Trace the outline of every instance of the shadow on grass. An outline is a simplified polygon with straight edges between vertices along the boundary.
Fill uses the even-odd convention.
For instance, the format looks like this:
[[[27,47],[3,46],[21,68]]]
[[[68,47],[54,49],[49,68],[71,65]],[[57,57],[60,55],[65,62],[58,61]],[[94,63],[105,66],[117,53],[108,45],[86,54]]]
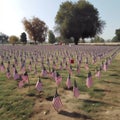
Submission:
[[[102,106],[107,106],[109,104],[104,102],[105,101],[93,100],[83,100],[83,103],[81,109],[88,113],[93,112],[95,112],[99,110],[98,108]]]
[[[102,104],[106,105],[105,104],[107,105],[108,104],[102,101],[94,100],[84,100],[85,103],[95,104],[99,104],[104,105]]]
[[[50,97],[46,97],[47,102],[48,101],[52,101],[54,96],[48,96]]]
[[[110,74],[110,76],[120,76],[117,74]]]
[[[111,90],[104,89],[100,89],[96,88],[93,90],[96,92],[111,92]]]
[[[120,83],[111,81],[106,81],[104,80],[105,83],[113,84],[118,85],[120,85]]]
[[[102,105],[106,106],[110,105],[119,107],[117,106],[120,106],[112,103],[107,102],[109,101],[105,102],[107,101],[95,100],[84,100],[82,101],[86,104],[84,105],[87,105],[89,108],[91,104],[92,106],[97,107],[98,107]],[[85,107],[86,106],[84,106],[84,107]]]
[[[75,118],[82,118],[86,119],[93,120],[92,118],[86,115],[75,112],[70,112],[62,110],[62,111],[59,112],[59,114],[70,117]]]
[[[73,86],[69,88],[68,89],[65,85],[64,90],[73,91]]]
[[[37,92],[37,93],[34,91],[29,91],[31,92],[27,93],[27,96],[32,97],[37,97],[38,98],[43,97],[44,91]]]
[[[76,77],[80,77],[81,78],[86,79],[86,76],[80,75],[76,75]]]

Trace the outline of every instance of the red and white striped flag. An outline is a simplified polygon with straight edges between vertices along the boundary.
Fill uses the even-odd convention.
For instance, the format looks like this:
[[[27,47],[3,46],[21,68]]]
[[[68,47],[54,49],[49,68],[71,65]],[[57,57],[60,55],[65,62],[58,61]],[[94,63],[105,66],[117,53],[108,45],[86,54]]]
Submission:
[[[42,91],[42,84],[39,76],[39,80],[37,82],[35,87],[39,92]]]
[[[60,97],[57,92],[57,88],[56,91],[56,92],[52,102],[52,104],[54,108],[58,113],[60,109],[63,105],[61,101]]]
[[[80,94],[79,90],[77,86],[76,80],[74,80],[73,93],[76,98],[78,98]]]
[[[14,80],[20,79],[19,78],[20,76],[19,75],[16,69],[15,68],[15,72],[13,78],[14,76]]]
[[[8,79],[11,77],[11,74],[8,66],[6,76]]]
[[[108,66],[108,65],[107,61],[106,61],[103,66],[103,69],[106,73]]]
[[[59,85],[61,83],[62,79],[62,77],[58,74],[60,73],[56,72],[55,80],[57,85]]]
[[[4,63],[2,61],[0,67],[1,72],[4,72],[5,68]]]
[[[22,81],[25,83],[29,83],[29,78],[27,72],[25,72],[23,76],[22,74]]]
[[[100,79],[101,75],[101,71],[99,70],[98,70],[95,75],[97,77]]]
[[[86,85],[89,89],[92,85],[94,83],[92,81],[92,77],[91,72],[89,72],[86,80]]]
[[[41,76],[43,77],[47,77],[47,72],[45,67],[44,66],[41,72]]]
[[[20,81],[19,82],[18,87],[21,88],[24,86],[24,81],[22,80]]]
[[[72,87],[71,78],[69,73],[68,79],[67,77],[66,85],[68,89],[71,87]]]

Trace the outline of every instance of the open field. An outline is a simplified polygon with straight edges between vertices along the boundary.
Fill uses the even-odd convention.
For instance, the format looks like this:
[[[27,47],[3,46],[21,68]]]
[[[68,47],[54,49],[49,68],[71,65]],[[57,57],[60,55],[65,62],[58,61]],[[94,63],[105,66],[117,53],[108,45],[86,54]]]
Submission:
[[[0,119],[3,120],[62,120],[60,119],[67,120],[119,120],[120,116],[120,73],[120,46],[74,46],[49,46],[33,45],[23,46],[17,45],[15,46],[5,45],[0,47],[0,63],[3,62],[6,69],[1,69],[0,74]],[[29,78],[29,82],[19,89],[18,85],[20,80],[14,80],[13,73],[13,63],[17,70],[20,75],[25,73],[19,68],[25,59],[25,69],[28,73]],[[52,106],[52,101],[55,94],[56,87],[59,94],[63,105],[58,114]],[[55,80],[51,76],[51,71],[53,67],[59,73],[62,78],[62,80],[58,86]],[[87,75],[90,70],[92,74],[93,85],[89,88],[86,85]],[[74,97],[73,92],[73,88],[74,80],[76,80],[78,89],[80,93],[79,97]],[[100,77],[96,77],[96,67],[98,70],[107,60],[107,70],[102,69],[100,72],[101,73]],[[38,81],[39,75],[42,83],[42,91],[38,92],[35,87],[37,81]],[[72,88],[68,89],[66,85],[66,82],[69,72],[71,75]],[[11,77],[9,78],[6,77],[6,73],[8,65],[8,61],[10,61],[10,69]],[[41,73],[44,65],[46,69],[47,73],[44,77]],[[86,58],[88,61],[88,71],[85,66],[86,62]],[[73,64],[70,60],[74,60]],[[78,73],[77,68],[80,68]],[[34,71],[37,70],[37,72]]]

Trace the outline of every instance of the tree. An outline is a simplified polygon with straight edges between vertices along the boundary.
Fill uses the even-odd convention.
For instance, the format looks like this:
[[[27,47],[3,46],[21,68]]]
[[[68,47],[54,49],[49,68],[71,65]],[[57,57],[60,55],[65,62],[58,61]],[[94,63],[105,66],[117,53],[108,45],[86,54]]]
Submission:
[[[91,39],[91,43],[104,43],[106,41],[104,39],[98,36],[95,36],[94,39]]]
[[[48,39],[49,43],[53,43],[52,44],[56,42],[56,39],[54,34],[51,29],[50,31],[49,29]]]
[[[74,43],[77,44],[78,44],[80,38],[82,39],[87,38],[91,38],[98,34],[102,33],[103,27],[104,29],[105,22],[100,19],[98,10],[91,4],[87,1],[79,0],[78,2],[74,3],[69,1],[65,2],[63,2],[60,6],[60,8],[55,18],[56,27],[56,31],[60,33],[64,38],[70,38],[71,36],[74,37]]]
[[[25,18],[23,19],[23,23],[26,31],[28,34],[30,39],[34,41],[35,41],[36,44],[37,41],[41,43],[45,41],[47,34],[47,29],[48,29],[44,21],[43,21],[36,17],[31,18],[33,19],[28,20]]]
[[[16,43],[20,40],[19,39],[17,36],[13,35],[9,37],[9,42],[14,45]]]
[[[7,43],[8,41],[8,36],[5,34],[1,32],[0,33],[0,43]]]
[[[120,42],[120,29],[117,29],[115,33],[117,37],[119,42]]]
[[[116,36],[114,36],[112,40],[112,42],[118,42],[118,37]]]
[[[120,42],[120,29],[116,29],[115,31],[115,35],[112,40],[112,42]]]
[[[20,37],[20,41],[25,44],[27,43],[27,36],[25,32],[21,33]]]

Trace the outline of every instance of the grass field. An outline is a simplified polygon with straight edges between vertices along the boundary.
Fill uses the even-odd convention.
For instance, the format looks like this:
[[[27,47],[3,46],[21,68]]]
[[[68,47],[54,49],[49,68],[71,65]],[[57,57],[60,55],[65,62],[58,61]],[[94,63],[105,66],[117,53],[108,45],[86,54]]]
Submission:
[[[80,96],[78,98],[74,98],[72,89],[66,89],[66,85],[65,85],[68,74],[67,70],[57,70],[60,74],[62,77],[62,83],[58,86],[57,87],[53,79],[49,77],[41,77],[41,79],[43,86],[43,91],[39,93],[35,88],[36,83],[40,74],[41,70],[42,69],[38,68],[38,72],[35,76],[32,70],[30,73],[28,69],[30,84],[26,84],[23,88],[18,88],[18,81],[14,80],[13,78],[7,79],[6,76],[5,72],[0,72],[0,119],[3,120],[62,120],[60,119],[67,120],[78,120],[76,119],[83,120],[119,120],[120,116],[120,92],[119,94],[120,88],[120,52],[118,52],[106,72],[102,71],[101,76],[100,80],[96,77],[95,76],[95,70],[96,66],[99,66],[102,60],[103,61],[107,56],[103,57],[101,61],[99,61],[95,63],[95,65],[90,64],[89,66],[92,73],[93,85],[92,87],[88,88],[86,86],[86,81],[88,70],[87,72],[84,68],[84,64],[82,63],[80,67],[80,74],[76,74],[76,63],[72,64],[73,70],[73,72],[71,76],[72,83],[76,80],[80,92]],[[55,111],[52,105],[52,100],[55,93],[56,87],[58,88],[58,92],[61,98],[63,105],[60,112],[58,113]],[[56,53],[59,57],[59,62],[63,59],[59,56],[60,52]],[[28,66],[29,60],[29,59],[28,59],[27,64]],[[7,62],[5,62],[5,65],[7,65]],[[74,55],[73,58],[75,57]]]

